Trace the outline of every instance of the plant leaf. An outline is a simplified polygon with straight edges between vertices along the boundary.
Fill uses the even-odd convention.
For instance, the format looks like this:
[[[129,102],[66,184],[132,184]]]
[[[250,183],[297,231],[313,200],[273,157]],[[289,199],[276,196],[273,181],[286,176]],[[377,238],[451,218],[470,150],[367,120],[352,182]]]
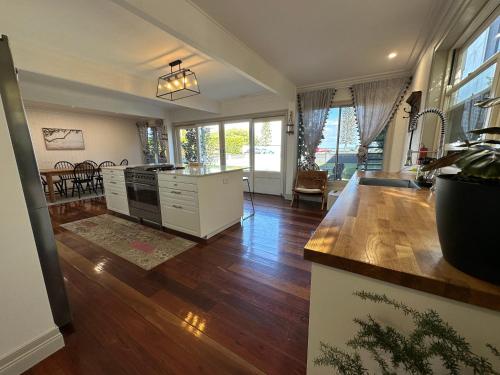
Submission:
[[[466,147],[483,144],[500,144],[500,140],[486,139],[487,140],[483,140],[471,142],[467,142],[457,146],[458,147]]]
[[[500,134],[500,127],[496,126],[497,127],[489,127],[481,129],[477,129],[469,131],[469,133],[478,134]]]
[[[422,171],[429,171],[441,168],[455,164],[459,159],[463,157],[468,153],[471,151],[469,150],[463,150],[443,157],[439,159],[433,161],[428,164],[423,166]]]

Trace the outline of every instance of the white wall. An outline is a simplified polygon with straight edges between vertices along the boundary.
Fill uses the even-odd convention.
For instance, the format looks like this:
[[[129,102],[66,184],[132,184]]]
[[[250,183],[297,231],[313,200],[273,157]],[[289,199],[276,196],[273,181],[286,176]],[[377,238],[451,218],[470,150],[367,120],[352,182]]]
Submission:
[[[118,163],[125,158],[129,160],[130,164],[140,164],[142,160],[140,142],[135,124],[137,120],[127,117],[116,117],[103,114],[80,112],[56,108],[48,108],[29,105],[26,110],[33,144],[39,168],[51,168],[57,161],[64,160],[75,163],[89,159],[99,163],[106,160],[110,160]],[[42,127],[55,128],[82,129],[86,150],[46,150],[42,132]]]
[[[412,82],[407,91],[406,95],[398,109],[393,119],[389,125],[384,154],[384,170],[389,171],[400,171],[406,159],[410,134],[408,131],[408,115],[403,109],[409,110],[410,108],[406,101],[409,95],[414,91],[422,91],[422,96],[420,110],[425,108],[430,72],[432,61],[434,48],[430,47],[424,54],[416,67],[414,72]],[[422,130],[422,119],[420,119],[417,128],[414,133],[412,144],[412,150],[418,150],[420,143],[420,138]],[[432,147],[432,145],[426,144],[427,147]]]
[[[2,166],[2,182],[0,186],[0,206],[2,210],[0,217],[0,350],[0,374],[14,374],[25,370],[24,365],[29,361],[31,365],[64,345],[62,337],[54,323],[51,312],[24,197],[11,142],[2,106],[0,104],[0,162]],[[30,354],[26,352],[36,344],[40,344],[43,353],[36,350]],[[25,354],[29,354],[21,362],[17,361],[19,356]]]

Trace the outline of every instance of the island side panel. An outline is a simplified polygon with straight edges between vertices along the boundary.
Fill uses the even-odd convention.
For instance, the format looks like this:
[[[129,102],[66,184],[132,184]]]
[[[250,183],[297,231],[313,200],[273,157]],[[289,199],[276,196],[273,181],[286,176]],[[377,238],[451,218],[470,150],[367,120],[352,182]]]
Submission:
[[[243,170],[239,170],[204,176],[198,179],[198,191],[200,222],[200,231],[202,237],[210,237],[219,232],[240,221],[243,214],[243,185],[242,181],[243,175]]]
[[[320,342],[328,343],[343,350],[353,351],[344,344],[353,337],[359,327],[353,322],[354,318],[365,319],[368,314],[381,323],[388,324],[401,331],[407,333],[413,329],[412,321],[401,313],[386,305],[363,301],[352,293],[361,290],[385,295],[422,311],[429,308],[436,310],[442,318],[466,338],[471,345],[474,352],[487,358],[499,369],[500,363],[485,346],[486,342],[500,348],[500,312],[483,308],[400,286],[324,265],[313,263],[312,268],[307,368],[307,373],[312,375],[333,374],[332,368],[314,366],[313,361],[320,353]],[[366,352],[361,352],[363,361],[370,373],[379,373],[379,368]],[[436,374],[445,373],[437,369]]]

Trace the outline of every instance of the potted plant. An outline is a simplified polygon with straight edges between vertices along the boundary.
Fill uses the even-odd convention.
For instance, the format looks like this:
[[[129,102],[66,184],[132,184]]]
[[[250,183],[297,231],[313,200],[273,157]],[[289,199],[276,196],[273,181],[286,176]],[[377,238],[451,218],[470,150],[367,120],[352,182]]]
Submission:
[[[451,264],[464,272],[496,284],[500,284],[500,245],[496,231],[500,229],[500,141],[493,139],[484,139],[473,142],[466,141],[463,145],[464,149],[436,160],[424,166],[422,171],[428,171],[442,168],[446,166],[455,165],[462,170],[457,174],[441,174],[436,177],[436,217],[438,234],[444,258]],[[469,133],[489,136],[500,135],[500,127],[491,127],[483,129],[474,130]]]

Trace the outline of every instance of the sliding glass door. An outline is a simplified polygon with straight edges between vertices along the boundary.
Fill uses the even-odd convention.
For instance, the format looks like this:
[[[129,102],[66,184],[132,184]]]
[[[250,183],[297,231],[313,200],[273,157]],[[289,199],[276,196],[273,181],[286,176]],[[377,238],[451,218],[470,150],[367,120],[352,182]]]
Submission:
[[[245,168],[244,175],[249,178],[252,191],[259,193],[281,195],[283,191],[283,164],[284,151],[282,146],[284,135],[283,125],[284,121],[283,117],[271,117],[248,120],[237,120],[222,122],[187,126],[177,128],[177,151],[178,159],[184,164],[191,162],[200,162],[208,166],[217,167],[221,166]]]
[[[220,130],[218,124],[212,124],[208,125],[205,125],[198,127],[198,142],[199,156],[198,160],[205,165],[210,166],[216,167],[220,167],[221,163],[220,154]]]
[[[283,118],[265,118],[254,120],[253,137],[253,161],[254,169],[253,178],[253,190],[258,193],[278,195],[282,194],[283,190],[283,176],[282,172],[283,156],[282,148],[283,132]]]
[[[242,121],[240,122],[232,122],[224,123],[224,151],[225,165],[228,167],[237,167],[250,168],[251,165],[250,160],[250,121]]]

